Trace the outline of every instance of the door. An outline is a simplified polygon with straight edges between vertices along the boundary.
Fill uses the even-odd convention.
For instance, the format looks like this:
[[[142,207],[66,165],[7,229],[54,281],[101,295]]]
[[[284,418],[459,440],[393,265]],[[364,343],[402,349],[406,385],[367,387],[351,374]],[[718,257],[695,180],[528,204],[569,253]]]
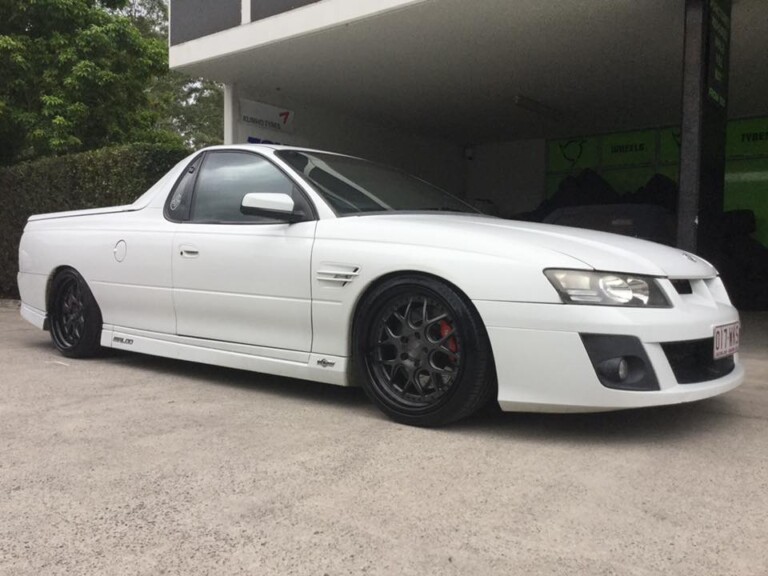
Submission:
[[[310,204],[291,180],[265,157],[245,151],[220,150],[206,153],[190,192],[171,198],[167,210],[182,210],[174,239],[173,254],[173,293],[178,335],[273,348],[309,352],[312,344],[310,266],[315,227]],[[306,221],[290,224],[259,216],[241,214],[240,207],[243,196],[248,193],[277,193],[291,194],[297,207],[308,217]]]

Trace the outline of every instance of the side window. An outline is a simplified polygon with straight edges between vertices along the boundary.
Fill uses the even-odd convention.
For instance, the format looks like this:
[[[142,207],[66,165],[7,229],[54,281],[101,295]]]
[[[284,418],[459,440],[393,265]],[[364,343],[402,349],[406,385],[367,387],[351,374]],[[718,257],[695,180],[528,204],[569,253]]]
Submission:
[[[249,193],[284,193],[292,196],[298,209],[308,210],[306,203],[292,181],[268,160],[260,156],[245,152],[215,151],[207,153],[196,182],[191,218],[193,222],[223,223],[268,222],[272,220],[259,216],[241,214],[240,209],[243,196]]]
[[[167,202],[166,209],[166,216],[171,220],[179,222],[186,220],[189,214],[195,181],[197,177],[197,173],[202,159],[202,155],[196,158],[187,168],[178,181],[171,194]]]

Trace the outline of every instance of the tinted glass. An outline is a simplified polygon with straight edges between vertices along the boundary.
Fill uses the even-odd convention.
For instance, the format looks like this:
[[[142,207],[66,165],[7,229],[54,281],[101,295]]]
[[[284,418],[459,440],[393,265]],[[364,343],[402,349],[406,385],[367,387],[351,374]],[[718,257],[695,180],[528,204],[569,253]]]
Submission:
[[[187,168],[177,183],[167,202],[166,213],[171,220],[180,221],[186,220],[188,217],[197,172],[203,156],[198,156]]]
[[[298,194],[294,194],[294,183],[265,158],[250,153],[232,152],[209,152],[204,160],[196,185],[191,220],[197,222],[214,222],[218,223],[263,221],[269,220],[261,216],[247,215],[240,213],[240,208],[244,195],[251,193],[284,193],[290,195],[296,200]]]
[[[399,211],[445,211],[478,213],[476,209],[457,198],[427,183],[404,172],[359,159],[339,155],[293,150],[285,150],[276,153],[308,180],[339,215],[366,212]]]

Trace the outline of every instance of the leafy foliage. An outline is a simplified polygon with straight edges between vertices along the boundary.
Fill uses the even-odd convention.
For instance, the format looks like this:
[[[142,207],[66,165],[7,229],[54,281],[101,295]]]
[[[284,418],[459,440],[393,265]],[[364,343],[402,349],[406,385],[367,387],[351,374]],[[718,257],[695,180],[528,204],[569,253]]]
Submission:
[[[127,0],[121,3],[120,7],[116,9],[112,8],[113,11],[130,19],[131,21],[144,36],[152,36],[161,38],[164,42],[167,37],[168,27],[168,0]]]
[[[167,0],[0,0],[0,165],[51,155],[56,155],[129,142],[145,142],[196,147],[220,143],[223,131],[223,99],[221,87],[212,82],[189,77],[168,70],[167,27]]]
[[[0,293],[0,297],[17,297],[16,276],[18,269],[18,244],[27,218],[33,214],[116,205],[131,203],[188,153],[186,147],[145,144],[135,144],[108,148],[60,157],[43,158],[0,169]]]
[[[156,120],[155,129],[160,133],[171,133],[179,136],[188,147],[196,148],[223,143],[223,88],[218,83],[200,78],[196,78],[174,71],[167,70],[164,74],[155,77],[148,90],[149,107],[155,115]],[[165,44],[168,34],[168,0],[130,0],[125,6],[116,11],[130,19],[143,35],[161,39]]]
[[[194,149],[223,143],[223,87],[212,81],[193,78],[174,71],[170,71],[165,75],[158,78],[150,90],[150,97],[159,109],[163,110],[157,128],[178,134],[186,145]]]
[[[154,78],[167,71],[167,47],[160,38],[143,35],[130,19],[113,11],[126,4],[123,0],[2,0],[0,7],[0,75],[3,79],[0,89],[0,139],[4,144],[0,153],[0,163],[6,164],[25,159],[132,141],[172,140],[170,134],[157,134],[148,100],[147,87]]]

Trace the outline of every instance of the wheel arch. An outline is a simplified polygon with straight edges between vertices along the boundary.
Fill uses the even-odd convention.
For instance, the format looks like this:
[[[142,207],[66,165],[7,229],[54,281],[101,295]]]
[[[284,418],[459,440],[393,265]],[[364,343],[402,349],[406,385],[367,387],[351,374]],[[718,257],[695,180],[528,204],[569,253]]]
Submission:
[[[66,264],[64,265],[58,265],[49,273],[46,281],[45,294],[46,317],[44,329],[48,330],[49,326],[49,316],[51,304],[51,300],[53,296],[52,289],[53,281],[59,273],[68,270],[72,270],[82,278],[91,293],[91,296],[101,312],[101,306],[97,298],[85,277],[78,269],[71,265]]]
[[[49,324],[48,314],[50,313],[51,305],[51,300],[53,296],[52,291],[52,287],[53,281],[58,274],[63,271],[69,269],[79,273],[74,267],[67,265],[59,265],[52,270],[48,275],[46,283],[45,292],[46,318],[46,324]]]
[[[85,358],[97,355],[101,348],[100,344],[103,322],[100,308],[86,280],[75,267],[60,264],[49,273],[46,288],[46,320],[53,343],[63,356],[73,358]]]

